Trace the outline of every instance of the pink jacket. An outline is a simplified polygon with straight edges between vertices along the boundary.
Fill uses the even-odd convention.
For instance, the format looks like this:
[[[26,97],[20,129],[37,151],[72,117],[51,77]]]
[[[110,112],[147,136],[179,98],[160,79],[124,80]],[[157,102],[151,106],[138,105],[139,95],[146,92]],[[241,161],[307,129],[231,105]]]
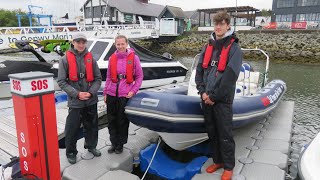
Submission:
[[[130,84],[126,84],[126,79],[121,79],[119,83],[118,96],[119,97],[126,97],[127,95],[130,91],[134,92],[134,94],[136,94],[141,86],[143,79],[143,73],[139,57],[135,54],[134,61],[134,82]],[[131,49],[127,49],[127,52],[122,53],[117,50],[115,52],[116,55],[118,60],[117,65],[117,73],[120,74],[126,74],[126,67],[127,55],[131,52],[135,50]],[[117,83],[114,83],[111,81],[110,60],[109,58],[108,71],[107,69],[106,81],[103,93],[105,95],[107,94],[112,96],[116,96],[116,93]]]

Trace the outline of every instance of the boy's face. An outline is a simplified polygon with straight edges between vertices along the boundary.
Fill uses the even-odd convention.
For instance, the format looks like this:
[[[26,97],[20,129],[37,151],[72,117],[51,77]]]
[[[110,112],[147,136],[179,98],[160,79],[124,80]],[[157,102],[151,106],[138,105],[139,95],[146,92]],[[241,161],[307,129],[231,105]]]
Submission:
[[[215,23],[214,26],[214,31],[216,35],[217,39],[218,39],[222,38],[225,34],[230,28],[230,24],[229,26],[225,20],[224,20],[221,22]]]
[[[88,41],[84,40],[75,40],[71,43],[74,45],[74,49],[75,49],[80,53],[84,51],[86,47],[86,42]]]

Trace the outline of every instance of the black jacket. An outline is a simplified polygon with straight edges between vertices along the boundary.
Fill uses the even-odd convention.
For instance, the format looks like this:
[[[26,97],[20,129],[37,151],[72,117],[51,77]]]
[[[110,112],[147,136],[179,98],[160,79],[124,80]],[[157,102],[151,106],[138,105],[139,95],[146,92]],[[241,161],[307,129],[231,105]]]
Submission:
[[[242,53],[241,49],[238,44],[238,39],[231,30],[226,33],[224,38],[219,40],[215,40],[215,34],[213,33],[209,42],[214,45],[214,49],[212,54],[211,61],[219,61],[221,52],[223,46],[226,47],[230,44],[231,37],[235,39],[235,40],[230,49],[228,60],[226,68],[223,72],[219,72],[217,70],[217,66],[212,66],[210,61],[208,68],[204,69],[202,65],[203,60],[207,44],[204,48],[203,47],[197,67],[196,72],[195,80],[200,96],[205,92],[208,94],[210,99],[216,103],[222,102],[225,103],[233,103],[234,96],[235,92],[236,82],[238,78],[242,64]]]

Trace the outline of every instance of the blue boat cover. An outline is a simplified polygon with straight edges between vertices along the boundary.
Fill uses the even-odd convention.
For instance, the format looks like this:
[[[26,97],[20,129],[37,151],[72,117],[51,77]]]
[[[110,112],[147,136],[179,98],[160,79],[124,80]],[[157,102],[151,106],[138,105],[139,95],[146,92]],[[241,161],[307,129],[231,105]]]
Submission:
[[[180,94],[176,94],[157,92],[140,92],[128,101],[126,108],[127,117],[134,124],[159,132],[182,133],[204,133],[206,130],[204,123],[200,97],[189,96]],[[286,86],[284,82],[280,80],[273,80],[263,88],[253,95],[240,97],[235,98],[233,105],[233,111],[234,115],[233,120],[233,128],[240,128],[254,122],[259,121],[266,117],[277,105],[286,90]]]
[[[163,151],[159,147],[151,165],[148,171],[148,173],[153,174],[165,179],[174,180],[191,180],[192,178],[195,174],[200,172],[201,168],[208,158],[204,156],[199,157],[192,160],[191,162],[187,163],[182,163],[171,160]],[[157,145],[156,144],[152,144],[140,152],[140,167],[141,171],[145,172],[150,162]]]

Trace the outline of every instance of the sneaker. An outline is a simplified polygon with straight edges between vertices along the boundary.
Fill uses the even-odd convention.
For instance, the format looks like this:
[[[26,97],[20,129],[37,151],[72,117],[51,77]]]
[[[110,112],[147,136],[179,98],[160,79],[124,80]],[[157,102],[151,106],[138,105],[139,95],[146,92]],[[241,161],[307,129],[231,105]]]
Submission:
[[[95,157],[97,157],[101,156],[101,153],[98,149],[94,148],[92,149],[88,149],[88,151],[92,153]]]
[[[76,158],[77,160],[76,155],[71,154],[73,155],[68,155],[67,158],[69,163],[71,164],[75,164],[76,162]]]
[[[116,147],[115,152],[117,154],[121,154],[123,151],[123,145],[120,145]]]
[[[232,179],[233,171],[231,170],[224,170],[224,171],[221,177],[221,180],[231,180]]]
[[[210,165],[208,168],[207,166],[206,172],[208,173],[212,173],[219,169],[223,167],[223,164],[214,164]]]
[[[108,153],[110,154],[115,152],[116,147],[113,145],[108,149]]]

